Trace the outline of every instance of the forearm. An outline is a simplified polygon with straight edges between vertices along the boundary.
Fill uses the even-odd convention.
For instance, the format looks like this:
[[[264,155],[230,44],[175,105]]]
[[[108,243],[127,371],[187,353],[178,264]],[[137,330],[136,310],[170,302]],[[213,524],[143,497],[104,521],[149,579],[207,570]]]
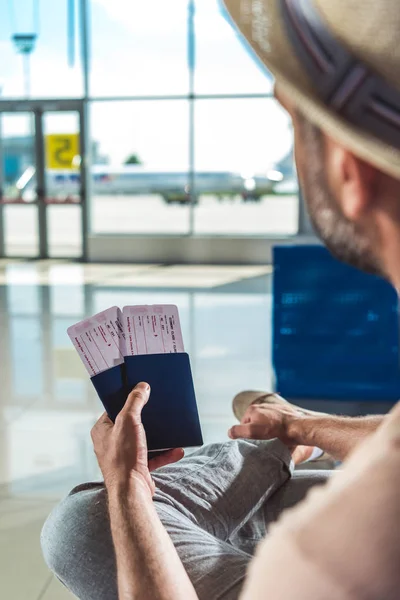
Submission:
[[[338,460],[342,460],[363,440],[377,429],[383,420],[383,416],[350,417],[336,416],[315,413],[317,414],[296,418],[290,426],[291,430],[290,437],[298,444],[313,446],[317,446]]]
[[[114,544],[117,565],[118,579],[119,600],[196,600],[197,596],[170,538],[160,520],[149,495],[143,492],[140,485],[130,484],[129,490],[125,486],[109,490],[109,507],[112,537]]]

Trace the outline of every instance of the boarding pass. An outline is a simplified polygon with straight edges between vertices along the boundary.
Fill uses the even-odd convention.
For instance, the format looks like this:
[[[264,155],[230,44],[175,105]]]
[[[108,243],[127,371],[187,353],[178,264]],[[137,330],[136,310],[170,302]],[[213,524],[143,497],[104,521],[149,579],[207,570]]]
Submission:
[[[178,309],[175,305],[142,305],[140,306],[125,306],[122,311],[118,307],[114,306],[72,326],[68,330],[68,334],[78,353],[86,369],[91,377],[124,362],[124,357],[142,354],[155,354],[184,352],[184,348]]]

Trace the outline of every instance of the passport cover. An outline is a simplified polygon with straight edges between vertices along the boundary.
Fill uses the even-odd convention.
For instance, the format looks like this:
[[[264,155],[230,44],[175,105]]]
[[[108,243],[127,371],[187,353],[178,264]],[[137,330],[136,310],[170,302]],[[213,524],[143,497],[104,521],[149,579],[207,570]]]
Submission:
[[[124,404],[128,395],[138,382],[145,381],[151,386],[151,392],[149,400],[142,412],[142,420],[146,434],[147,442],[149,451],[160,450],[170,448],[200,446],[203,442],[194,389],[189,357],[187,353],[170,353],[127,356],[124,364],[114,367],[91,378],[93,384],[110,418],[114,421]]]

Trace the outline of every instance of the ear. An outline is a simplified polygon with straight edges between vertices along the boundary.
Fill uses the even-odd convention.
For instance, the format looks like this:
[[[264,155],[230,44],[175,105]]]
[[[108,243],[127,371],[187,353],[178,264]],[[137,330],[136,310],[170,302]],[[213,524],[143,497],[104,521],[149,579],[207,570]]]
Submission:
[[[362,218],[366,211],[370,209],[376,196],[376,190],[379,178],[379,171],[369,164],[358,158],[347,149],[337,142],[325,135],[325,162],[327,175],[331,190],[333,191],[342,213],[349,220],[353,222],[358,221]]]

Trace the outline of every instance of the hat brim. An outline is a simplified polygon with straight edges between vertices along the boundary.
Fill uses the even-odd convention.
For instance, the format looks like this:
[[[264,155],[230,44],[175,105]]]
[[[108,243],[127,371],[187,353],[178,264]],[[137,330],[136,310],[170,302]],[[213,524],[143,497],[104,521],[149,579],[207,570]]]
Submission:
[[[246,0],[224,0],[227,9],[236,25],[267,69],[274,75],[282,90],[302,113],[331,137],[353,152],[362,159],[390,175],[400,179],[400,151],[349,123],[321,102],[314,92],[312,83],[298,59],[287,35],[280,7],[280,0],[265,0],[256,3]]]

